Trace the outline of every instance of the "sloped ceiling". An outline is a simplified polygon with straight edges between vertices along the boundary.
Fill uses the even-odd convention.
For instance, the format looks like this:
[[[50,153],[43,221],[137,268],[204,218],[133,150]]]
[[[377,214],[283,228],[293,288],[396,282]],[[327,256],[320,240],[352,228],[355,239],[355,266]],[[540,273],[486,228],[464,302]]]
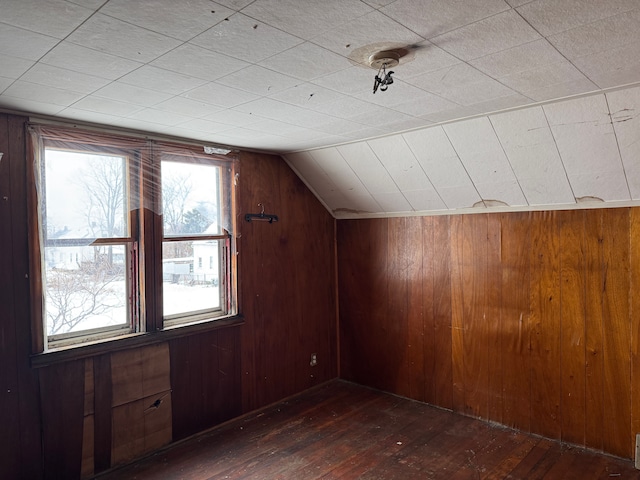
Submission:
[[[554,205],[579,206],[588,201],[627,202],[637,201],[637,151],[634,147],[636,88],[640,81],[640,0],[180,0],[0,0],[0,109],[174,136],[215,144],[283,154],[336,216],[389,215],[489,208],[529,208]],[[366,63],[371,52],[400,47],[406,54],[394,70],[394,83],[384,92],[372,93],[374,71]]]
[[[286,159],[338,218],[400,214],[448,213],[452,210],[468,212],[492,208],[521,209],[559,207],[603,206],[603,202],[629,206],[640,198],[640,87],[636,87],[460,121],[376,139],[286,155]]]

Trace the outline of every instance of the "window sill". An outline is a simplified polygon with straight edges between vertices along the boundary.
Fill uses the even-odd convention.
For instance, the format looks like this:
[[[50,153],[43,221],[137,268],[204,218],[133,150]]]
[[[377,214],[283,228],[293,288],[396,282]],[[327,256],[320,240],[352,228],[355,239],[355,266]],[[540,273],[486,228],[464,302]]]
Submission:
[[[240,315],[212,321],[205,321],[188,325],[168,328],[160,331],[131,334],[112,339],[66,347],[46,351],[31,356],[31,368],[39,368],[68,361],[76,360],[127,349],[145,346],[168,341],[173,339],[224,328],[236,327],[244,324],[244,318]]]

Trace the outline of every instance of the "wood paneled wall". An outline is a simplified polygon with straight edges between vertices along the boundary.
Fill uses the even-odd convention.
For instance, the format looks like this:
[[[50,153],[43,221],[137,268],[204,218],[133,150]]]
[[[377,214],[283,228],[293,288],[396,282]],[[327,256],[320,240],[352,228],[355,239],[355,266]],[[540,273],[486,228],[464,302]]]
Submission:
[[[241,215],[238,220],[238,249],[240,266],[241,302],[245,323],[242,329],[242,410],[248,412],[333,378],[337,377],[337,320],[335,236],[335,220],[279,157],[244,153],[240,158],[239,194]],[[259,203],[264,204],[265,212],[278,215],[278,222],[244,221],[244,213],[260,213]],[[316,366],[309,365],[312,352],[317,355],[318,362]]]
[[[190,335],[160,343],[39,368],[30,367],[31,348],[26,184],[25,118],[0,114],[0,151],[5,155],[0,162],[0,426],[0,478],[77,478],[100,472],[135,456],[206,429],[245,412],[276,401],[337,376],[337,331],[335,221],[279,156],[241,153],[240,165],[238,211],[240,303],[244,324]],[[280,216],[279,223],[244,223],[244,213],[259,212],[258,203],[264,203],[266,210]],[[309,366],[311,352],[318,355],[318,366]],[[158,408],[149,408],[159,400]]]
[[[346,379],[537,434],[627,457],[633,457],[636,433],[640,433],[640,319],[640,208],[607,209],[339,221],[337,230],[339,290],[341,374]]]

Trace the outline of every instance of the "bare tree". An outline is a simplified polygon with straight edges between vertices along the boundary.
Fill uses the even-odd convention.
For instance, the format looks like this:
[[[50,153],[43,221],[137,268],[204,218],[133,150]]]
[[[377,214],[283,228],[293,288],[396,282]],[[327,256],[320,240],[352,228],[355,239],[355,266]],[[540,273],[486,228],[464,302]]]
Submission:
[[[188,197],[192,189],[192,185],[187,175],[173,175],[163,179],[162,190],[163,221],[165,226],[165,233],[174,234],[182,233],[186,203]]]
[[[100,261],[89,264],[82,264],[79,270],[52,270],[48,272],[46,295],[47,305],[47,326],[48,334],[52,335],[70,332],[80,325],[82,329],[88,328],[79,324],[81,324],[90,318],[106,315],[125,305],[125,299],[122,294],[117,292],[115,283],[123,277],[114,274],[112,268],[107,261]]]

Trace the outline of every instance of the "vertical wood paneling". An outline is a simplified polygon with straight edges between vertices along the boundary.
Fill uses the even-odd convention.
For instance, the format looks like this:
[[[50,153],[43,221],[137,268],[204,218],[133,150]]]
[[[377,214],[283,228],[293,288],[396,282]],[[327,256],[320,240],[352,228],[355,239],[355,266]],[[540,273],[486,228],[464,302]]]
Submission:
[[[238,257],[241,298],[240,310],[246,320],[242,328],[242,398],[243,412],[255,409],[332,378],[337,374],[337,358],[330,343],[336,341],[336,310],[335,277],[334,222],[329,214],[280,157],[243,153],[240,159],[238,215]],[[273,223],[243,221],[244,214],[259,211],[258,203],[263,203],[267,212],[277,214],[280,221]],[[319,366],[312,369],[309,363],[311,353],[317,353]]]
[[[558,212],[534,212],[532,216],[531,281],[531,319],[532,323],[531,342],[531,373],[532,385],[531,416],[531,432],[557,439],[561,437],[560,400],[560,293]]]
[[[44,462],[45,478],[57,479],[62,478],[79,478],[81,474],[84,421],[84,402],[85,360],[77,360],[45,368],[40,370]]]
[[[424,354],[425,330],[424,302],[423,271],[423,251],[420,247],[423,243],[423,230],[421,222],[406,220],[405,225],[403,244],[406,254],[406,276],[408,280],[407,289],[407,314],[409,346],[408,357],[409,371],[408,376],[409,387],[407,393],[408,397],[423,401],[425,397],[425,358]]]
[[[585,216],[583,211],[559,212],[560,232],[561,296],[561,334],[560,343],[561,365],[561,419],[562,441],[583,445],[585,441],[585,367],[586,363],[585,352],[585,249],[584,235],[585,227]]]
[[[487,337],[487,357],[488,383],[487,387],[488,405],[487,418],[496,422],[503,423],[503,357],[504,347],[501,332],[503,331],[501,310],[502,298],[501,282],[502,278],[501,253],[501,215],[487,215],[487,272],[486,295],[486,323],[484,327]]]
[[[640,328],[632,315],[640,309],[635,287],[640,276],[639,232],[640,209],[621,209],[512,213],[464,216],[366,220],[338,222],[342,359],[348,371],[357,371],[356,381],[405,395],[404,382],[424,375],[424,399],[433,404],[543,435],[629,457],[632,453],[635,433],[640,427],[640,403],[637,399],[638,339]],[[414,239],[422,254],[423,372],[412,362],[399,363],[398,340],[403,334],[390,335],[391,348],[379,339],[389,334],[389,319],[420,323],[418,313],[398,314],[404,304],[404,288],[389,288],[390,276],[396,286],[406,258],[407,239],[391,232],[398,225],[410,232],[412,222],[422,227],[422,240]],[[388,317],[383,316],[385,306],[374,303],[376,298],[385,297],[391,306]],[[411,333],[403,349],[408,359],[416,337]],[[395,385],[389,377],[399,364]],[[420,393],[410,389],[409,396],[419,398]],[[402,293],[397,299],[389,293],[393,291]]]
[[[387,268],[386,303],[388,310],[387,323],[385,327],[387,367],[386,377],[394,390],[403,396],[409,396],[410,392],[409,383],[409,367],[408,358],[414,347],[414,342],[423,340],[410,338],[408,334],[410,321],[408,315],[408,289],[409,279],[408,272],[410,258],[405,243],[406,239],[407,221],[406,217],[397,217],[388,219],[387,260]]]
[[[585,444],[590,448],[603,449],[604,415],[604,368],[603,345],[603,315],[602,302],[603,280],[603,267],[602,244],[604,235],[602,222],[604,212],[601,210],[585,211],[585,233],[584,237],[585,245],[585,319],[586,346],[585,373]]]
[[[629,314],[630,281],[629,276],[629,216],[628,209],[616,209],[609,212],[604,216],[603,229],[608,233],[603,240],[604,279],[603,288],[603,318],[604,372],[605,376],[604,391],[604,418],[605,426],[603,440],[605,450],[621,456],[631,456],[633,451],[630,426],[631,412],[631,375],[630,342],[631,326]]]
[[[449,409],[453,409],[453,390],[452,315],[451,254],[452,256],[450,217],[446,216],[433,217],[433,266],[432,281],[433,285],[434,331],[434,362],[433,385],[435,392],[435,404]]]
[[[528,432],[530,428],[531,402],[530,349],[530,247],[530,213],[501,214],[502,223],[501,240],[502,269],[501,288],[502,292],[501,309],[501,329],[498,333],[503,357],[502,365],[503,385],[502,391],[503,407],[503,424]]]
[[[9,149],[9,132],[8,119],[6,115],[0,115],[0,152],[4,152],[4,156],[0,163],[0,229],[0,287],[0,345],[0,410],[0,422],[3,426],[4,433],[0,438],[0,478],[20,478],[20,442],[15,440],[20,438],[19,416],[15,413],[19,411],[19,397],[17,368],[16,329],[16,319],[14,303],[13,268],[13,246],[11,212],[12,199],[10,195],[12,180],[10,168],[11,160]]]
[[[465,233],[464,228],[464,216],[453,216],[451,220],[451,317],[452,338],[451,345],[452,369],[452,409],[456,412],[465,412],[465,369],[464,346],[465,311],[464,258]]]
[[[631,334],[631,364],[632,372],[631,382],[632,420],[631,431],[632,435],[640,434],[640,296],[636,293],[640,291],[640,209],[630,209],[630,294],[631,300],[630,304]]]
[[[423,337],[422,341],[424,365],[423,369],[425,382],[423,391],[424,395],[423,400],[428,403],[437,404],[437,395],[439,387],[437,380],[438,371],[436,365],[438,357],[437,347],[436,290],[435,272],[437,260],[435,254],[436,247],[434,240],[434,217],[423,217],[421,222],[414,222],[422,227],[422,241],[421,245],[422,259],[422,271]],[[450,330],[445,337],[450,339]],[[450,384],[449,378],[444,385]],[[449,349],[448,357],[452,356]]]
[[[463,258],[463,294],[464,328],[463,333],[464,355],[465,414],[488,419],[489,353],[487,306],[487,215],[482,214],[465,217],[465,236]]]
[[[94,471],[97,473],[109,469],[111,465],[112,412],[111,354],[104,354],[93,359],[94,376]]]

